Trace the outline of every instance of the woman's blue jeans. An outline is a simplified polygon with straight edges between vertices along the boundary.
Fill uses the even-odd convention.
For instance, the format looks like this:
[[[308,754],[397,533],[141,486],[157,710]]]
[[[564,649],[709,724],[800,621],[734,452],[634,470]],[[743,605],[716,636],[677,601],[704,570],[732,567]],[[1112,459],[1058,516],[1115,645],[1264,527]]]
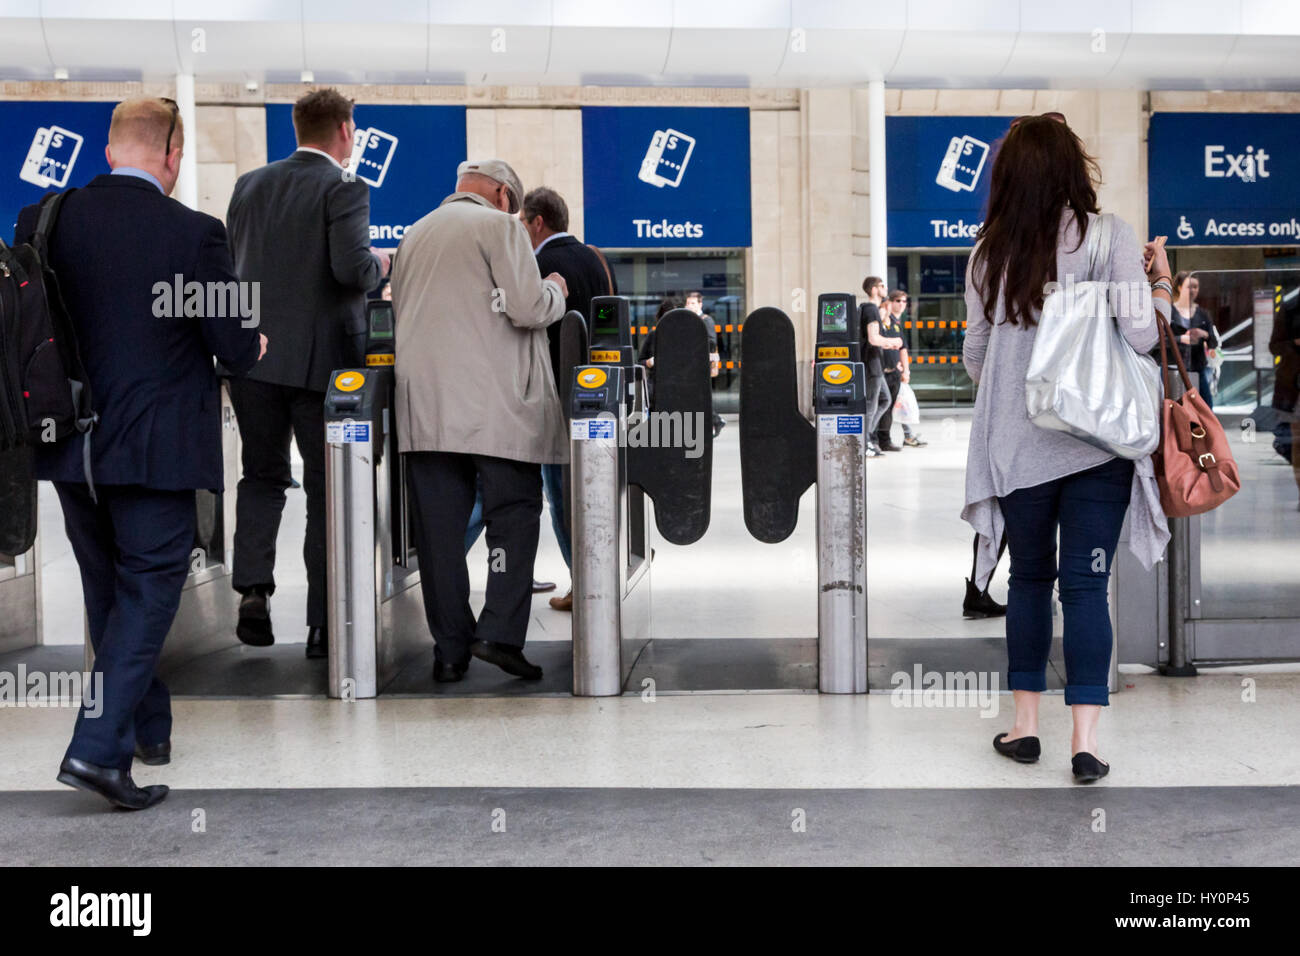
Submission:
[[[1006,625],[1009,689],[1040,692],[1046,690],[1046,670],[1052,639],[1052,586],[1058,582],[1064,617],[1063,641],[1066,670],[1065,704],[1107,705],[1112,639],[1108,600],[1110,570],[1130,497],[1134,462],[1117,458],[1087,470],[1029,488],[1017,490],[999,500],[1005,522],[1010,560],[1010,582]],[[1057,568],[1057,531],[1060,536],[1060,564]]]

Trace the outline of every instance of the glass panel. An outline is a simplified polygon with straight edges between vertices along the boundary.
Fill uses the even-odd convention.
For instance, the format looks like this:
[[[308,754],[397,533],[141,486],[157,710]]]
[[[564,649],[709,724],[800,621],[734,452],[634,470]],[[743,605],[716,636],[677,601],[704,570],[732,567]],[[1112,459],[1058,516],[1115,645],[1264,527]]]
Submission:
[[[719,329],[718,340],[721,369],[713,382],[714,392],[733,392],[738,388],[739,370],[742,359],[739,329],[746,314],[746,297],[744,285],[744,253],[740,250],[713,251],[629,252],[605,252],[608,262],[615,275],[620,293],[631,300],[634,348],[639,349],[644,334],[654,325],[656,313],[663,298],[670,295],[682,297],[689,291],[702,292],[704,313],[712,316]]]
[[[1217,392],[1212,394],[1215,410],[1226,429],[1242,480],[1242,491],[1219,508],[1201,517],[1201,616],[1214,619],[1300,617],[1300,453],[1293,439],[1295,398],[1300,372],[1300,270],[1293,269],[1197,271],[1197,303],[1211,317],[1222,343],[1222,368]],[[1194,386],[1199,384],[1199,376],[1192,374]]]
[[[911,294],[907,310],[902,317],[912,365],[912,386],[920,403],[926,405],[970,404],[974,399],[974,388],[961,363],[965,316],[964,277],[969,253],[962,252],[910,252],[893,254],[889,258],[891,277],[897,272],[899,287]]]

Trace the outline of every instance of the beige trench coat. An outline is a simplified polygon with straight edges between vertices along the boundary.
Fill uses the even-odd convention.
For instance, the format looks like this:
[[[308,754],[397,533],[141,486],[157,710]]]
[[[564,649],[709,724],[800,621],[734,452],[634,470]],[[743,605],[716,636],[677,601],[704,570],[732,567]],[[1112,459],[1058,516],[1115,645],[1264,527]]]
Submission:
[[[454,193],[407,230],[396,254],[392,280],[396,327],[396,418],[400,451],[444,451],[550,464],[567,462],[568,441],[549,356],[546,327],[563,316],[565,300],[556,282],[543,281],[521,220],[499,210],[474,193]]]

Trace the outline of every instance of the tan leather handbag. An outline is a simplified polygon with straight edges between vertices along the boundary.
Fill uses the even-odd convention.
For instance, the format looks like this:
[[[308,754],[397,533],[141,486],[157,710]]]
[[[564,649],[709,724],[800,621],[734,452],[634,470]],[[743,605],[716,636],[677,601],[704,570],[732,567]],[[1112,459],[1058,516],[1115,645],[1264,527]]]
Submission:
[[[1165,318],[1157,311],[1156,316],[1160,331],[1161,369],[1167,369],[1167,343],[1171,345],[1185,391],[1176,401],[1163,397],[1160,442],[1153,456],[1153,464],[1159,487],[1162,507],[1168,517],[1185,517],[1210,511],[1240,491],[1240,476],[1223,427],[1193,385],[1183,362],[1175,335]]]

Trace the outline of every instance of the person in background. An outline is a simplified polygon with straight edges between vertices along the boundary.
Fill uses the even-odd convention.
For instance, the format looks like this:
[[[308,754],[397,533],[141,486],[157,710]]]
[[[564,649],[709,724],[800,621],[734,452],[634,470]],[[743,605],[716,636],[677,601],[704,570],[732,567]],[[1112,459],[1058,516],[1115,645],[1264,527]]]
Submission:
[[[906,292],[902,290],[895,290],[891,297],[889,304],[896,325],[902,328],[902,317],[908,305],[909,300]],[[911,425],[902,422],[902,427],[904,435],[904,445],[910,447],[922,447],[927,445],[918,432],[914,432]],[[900,351],[901,375],[901,384],[906,384],[910,386],[910,354],[906,345]],[[906,336],[902,338],[906,344]]]
[[[876,437],[878,447],[885,451],[899,451],[901,446],[892,444],[891,435],[894,409],[902,384],[910,381],[910,358],[905,344],[900,349],[882,349],[882,366],[890,396],[889,406],[878,423]],[[909,299],[903,290],[894,290],[880,308],[880,326],[882,335],[886,338],[896,338],[905,343],[901,318]],[[919,447],[926,444],[913,435],[910,425],[903,422],[904,444],[913,447]]]
[[[1180,271],[1173,279],[1174,294],[1173,311],[1170,324],[1178,339],[1183,360],[1190,375],[1196,376],[1199,392],[1208,407],[1214,406],[1211,386],[1212,369],[1209,359],[1213,357],[1219,346],[1219,339],[1212,319],[1206,310],[1197,304],[1199,281],[1196,276],[1186,271]]]
[[[595,250],[569,234],[569,210],[562,196],[548,187],[537,187],[524,196],[520,217],[526,228],[541,274],[558,274],[564,277],[568,290],[564,312],[576,311],[589,319],[592,298],[617,294],[616,285],[604,261]],[[544,495],[550,507],[552,526],[566,566],[571,568],[570,522],[564,494],[566,465],[544,463],[541,467]],[[562,379],[560,356],[560,322],[547,327],[549,352],[553,375],[561,400],[565,399],[571,383]],[[549,603],[555,610],[572,611],[572,588],[563,596],[551,598]]]
[[[100,418],[89,436],[91,488],[84,469],[82,436],[36,447],[36,478],[53,481],[63,511],[67,536],[80,569],[88,634],[94,653],[90,684],[57,778],[59,782],[100,795],[116,806],[139,811],[166,798],[167,786],[136,786],[131,773],[133,758],[154,765],[170,763],[172,719],[169,691],[154,671],[180,602],[196,537],[196,489],[222,490],[220,400],[214,358],[236,376],[248,372],[266,351],[267,338],[237,314],[158,317],[155,283],[232,287],[238,282],[222,222],[169,198],[178,177],[186,133],[175,101],[144,98],[124,101],[112,110],[106,154],[111,171],[66,197],[50,239],[48,261],[57,275]],[[16,235],[25,243],[37,225],[39,206],[28,206],[19,213]]]
[[[1014,694],[1015,720],[1011,731],[994,737],[995,751],[1026,764],[1039,759],[1038,713],[1052,641],[1052,600],[1057,585],[1064,614],[1065,702],[1073,711],[1072,768],[1076,783],[1094,782],[1111,769],[1099,756],[1098,721],[1108,698],[1113,635],[1108,606],[1109,576],[1121,529],[1132,502],[1131,535],[1144,563],[1154,563],[1169,532],[1157,499],[1152,463],[1118,458],[1067,433],[1037,427],[1028,418],[1024,387],[1047,283],[1088,274],[1087,230],[1096,219],[1099,169],[1060,113],[1015,119],[993,161],[987,215],[968,263],[965,290],[967,322],[963,361],[978,389],[968,453],[964,518],[979,534],[976,584],[986,583],[1004,530],[1010,553],[1010,589],[1007,615],[1008,685]],[[1130,288],[1149,279],[1153,295],[1116,303],[1118,326],[1128,346],[1145,355],[1158,340],[1153,301],[1166,313],[1172,290],[1163,244],[1140,245],[1131,226],[1115,218],[1109,259],[1097,267],[1110,288]]]
[[[260,647],[274,643],[269,601],[275,590],[276,543],[287,490],[292,484],[290,442],[292,435],[302,459],[308,513],[302,555],[308,576],[306,657],[327,657],[327,634],[324,401],[332,370],[364,365],[365,297],[389,272],[389,255],[369,246],[369,192],[366,184],[345,174],[344,164],[350,157],[355,129],[352,102],[334,89],[317,89],[295,102],[292,115],[298,146],[293,154],[239,177],[226,214],[238,273],[243,280],[261,283],[262,327],[279,346],[246,378],[232,380],[230,390],[242,442],[243,475],[238,485],[232,585],[241,596],[236,634],[243,643]]]
[[[705,325],[709,345],[710,377],[715,378],[720,374],[720,358],[717,325],[713,317],[703,311],[703,300],[702,293],[697,290],[687,291],[684,307],[700,316]],[[725,426],[726,422],[718,412],[712,411],[713,435],[716,438]]]
[[[656,311],[653,324],[639,346],[637,356],[638,363],[644,365],[646,369],[648,400],[650,407],[654,408],[655,354],[655,332],[658,323],[668,312],[685,307],[685,301],[682,297],[670,294],[662,299]]]
[[[520,212],[525,191],[512,167],[500,159],[460,163],[455,191],[406,231],[396,256],[393,289],[396,324],[396,416],[400,447],[405,461],[427,623],[435,643],[433,680],[459,682],[474,656],[522,679],[538,680],[544,673],[523,655],[531,612],[531,590],[542,506],[541,465],[566,463],[569,444],[551,365],[546,328],[563,317],[568,288],[558,272],[542,278]],[[479,490],[489,552],[485,605],[476,620],[472,611],[464,539]]]
[[[886,294],[886,283],[878,276],[867,276],[863,283],[863,289],[869,301],[861,304],[859,313],[861,350],[866,370],[865,394],[866,398],[866,458],[880,457],[883,452],[876,439],[880,421],[893,405],[884,369],[884,350],[900,350],[905,343],[898,337],[884,335],[881,330],[881,313],[879,307]]]

